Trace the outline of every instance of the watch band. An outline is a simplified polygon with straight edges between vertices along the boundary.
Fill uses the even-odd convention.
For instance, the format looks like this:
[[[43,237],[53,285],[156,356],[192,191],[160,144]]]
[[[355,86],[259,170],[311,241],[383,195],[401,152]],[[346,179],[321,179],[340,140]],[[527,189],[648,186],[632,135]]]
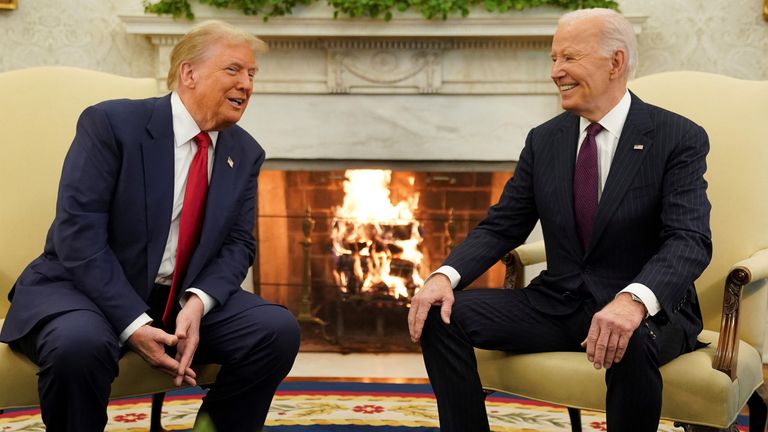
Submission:
[[[634,293],[633,292],[625,291],[630,295],[632,300],[641,304],[642,304],[645,311],[645,318],[648,318],[649,316],[648,308],[645,305],[641,298]]]

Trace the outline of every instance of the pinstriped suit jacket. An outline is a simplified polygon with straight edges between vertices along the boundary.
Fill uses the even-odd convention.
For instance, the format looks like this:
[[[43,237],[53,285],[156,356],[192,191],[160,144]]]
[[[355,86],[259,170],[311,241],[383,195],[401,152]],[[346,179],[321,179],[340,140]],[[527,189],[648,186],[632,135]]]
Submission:
[[[706,195],[707,184],[703,177],[709,145],[706,133],[702,128],[684,117],[645,103],[632,93],[632,101],[596,214],[591,241],[585,251],[579,242],[574,219],[572,186],[579,129],[579,116],[566,112],[531,130],[521,155],[515,175],[506,185],[499,202],[490,208],[487,216],[447,258],[445,264],[455,268],[462,275],[458,290],[469,284],[509,251],[525,241],[537,221],[541,221],[547,253],[547,268],[524,291],[537,309],[550,314],[570,313],[581,304],[581,292],[589,292],[597,301],[599,307],[610,302],[618,292],[632,282],[642,283],[651,289],[659,300],[664,316],[684,327],[692,348],[701,327],[701,315],[693,283],[711,259],[711,236],[709,228],[710,205]]]

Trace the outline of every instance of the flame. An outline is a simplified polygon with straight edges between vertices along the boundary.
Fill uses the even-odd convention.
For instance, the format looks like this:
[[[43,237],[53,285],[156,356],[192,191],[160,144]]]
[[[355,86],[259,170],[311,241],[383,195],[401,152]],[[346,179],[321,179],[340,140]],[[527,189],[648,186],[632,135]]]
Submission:
[[[419,224],[412,215],[418,207],[418,193],[414,194],[396,204],[391,203],[390,194],[391,170],[346,170],[344,188],[345,194],[343,205],[336,210],[332,231],[332,250],[337,259],[335,272],[336,282],[344,292],[358,290],[362,292],[381,291],[385,285],[388,294],[397,298],[409,296],[409,288],[413,294],[424,284],[418,271],[423,255],[418,249],[422,239],[419,229]],[[407,180],[412,187],[416,179],[410,176]]]

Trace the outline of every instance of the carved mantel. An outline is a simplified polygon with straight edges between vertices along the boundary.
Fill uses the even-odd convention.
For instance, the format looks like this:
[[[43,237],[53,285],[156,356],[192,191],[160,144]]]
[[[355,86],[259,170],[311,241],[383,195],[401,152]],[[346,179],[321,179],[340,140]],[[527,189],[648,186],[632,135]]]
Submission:
[[[555,90],[548,78],[550,40],[556,27],[558,16],[554,10],[548,9],[544,13],[533,11],[507,15],[473,12],[469,17],[429,21],[414,15],[397,16],[393,21],[341,18],[333,20],[331,9],[320,5],[297,9],[294,15],[270,19],[267,23],[260,18],[234,15],[232,11],[203,8],[197,13],[198,21],[211,18],[222,19],[257,35],[270,43],[272,51],[264,60],[255,88],[256,93],[308,93],[319,94],[342,93],[515,94],[553,94]],[[129,33],[146,35],[157,49],[157,78],[162,91],[168,67],[168,55],[179,38],[194,24],[187,21],[151,15],[125,15],[121,17]],[[639,34],[645,16],[630,16],[630,20]]]
[[[270,43],[270,53],[259,58],[260,70],[255,80],[253,100],[240,123],[266,148],[268,159],[309,160],[318,159],[392,161],[516,161],[528,130],[560,111],[556,89],[549,78],[551,61],[548,53],[560,10],[539,9],[503,15],[474,11],[466,18],[429,21],[415,15],[396,16],[392,21],[342,18],[334,20],[332,10],[320,3],[308,7],[296,8],[291,16],[270,19],[266,24],[260,17],[245,17],[232,11],[201,7],[195,11],[198,21],[212,18],[224,20],[255,34]],[[170,51],[179,38],[194,25],[188,21],[150,15],[122,15],[128,33],[146,35],[156,47],[158,88],[164,92]],[[629,16],[638,34],[647,17]]]

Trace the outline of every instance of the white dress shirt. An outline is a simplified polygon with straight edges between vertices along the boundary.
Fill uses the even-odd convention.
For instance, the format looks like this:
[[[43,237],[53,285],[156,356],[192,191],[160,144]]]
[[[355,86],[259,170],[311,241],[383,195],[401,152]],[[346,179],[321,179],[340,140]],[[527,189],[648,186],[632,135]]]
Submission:
[[[625,91],[624,95],[617,105],[612,109],[598,122],[604,129],[596,137],[599,176],[598,193],[598,202],[601,197],[610,169],[611,164],[631,105],[631,97],[629,91]],[[653,316],[662,309],[654,293],[645,285],[638,283],[631,283],[619,293],[628,292],[636,295],[644,304],[649,315]],[[449,266],[442,266],[430,275],[428,279],[437,273],[441,273],[448,277],[454,290],[459,283],[461,276],[455,269]],[[586,135],[586,129],[591,122],[585,118],[580,117],[580,133],[576,150],[577,154]]]
[[[173,202],[170,229],[162,259],[155,282],[164,285],[171,285],[176,258],[180,221],[180,217],[187,181],[188,172],[197,150],[197,145],[193,138],[201,131],[175,91],[171,95],[171,103],[174,140],[174,187]],[[124,344],[131,335],[140,327],[153,321],[148,314],[144,313],[131,323],[120,335],[120,343]],[[196,294],[203,303],[205,316],[216,304],[216,300],[198,288],[190,287],[185,292]],[[212,144],[208,149],[208,173],[209,183],[212,171],[214,156],[214,151],[218,136],[218,131],[208,131]],[[179,300],[182,307],[186,304],[189,293]]]

